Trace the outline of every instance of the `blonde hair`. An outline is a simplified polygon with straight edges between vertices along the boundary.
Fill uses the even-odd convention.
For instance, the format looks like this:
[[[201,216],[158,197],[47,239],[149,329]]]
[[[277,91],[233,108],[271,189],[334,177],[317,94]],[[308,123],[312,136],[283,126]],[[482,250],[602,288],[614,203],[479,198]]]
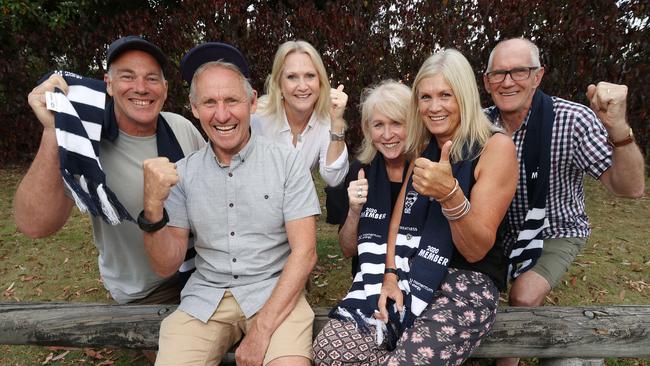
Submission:
[[[279,46],[274,58],[271,74],[268,75],[265,84],[265,94],[258,105],[258,110],[260,114],[274,117],[275,120],[280,121],[284,120],[284,112],[281,91],[280,81],[285,61],[288,55],[299,52],[309,56],[317,72],[320,86],[320,91],[319,96],[313,111],[320,120],[329,121],[330,97],[330,92],[331,88],[323,62],[317,50],[308,42],[301,40],[295,41],[288,41]]]
[[[361,163],[366,164],[370,163],[376,155],[377,151],[373,144],[370,132],[370,120],[375,112],[380,113],[392,120],[403,124],[408,128],[407,118],[410,94],[410,88],[399,82],[392,80],[385,80],[375,85],[367,88],[363,90],[360,103],[362,132],[364,138],[360,147],[357,158]]]
[[[426,143],[433,137],[421,119],[418,101],[418,87],[421,80],[440,74],[451,87],[459,107],[461,121],[452,139],[453,143],[450,156],[452,162],[473,159],[481,153],[487,141],[495,131],[500,131],[488,119],[481,106],[478,86],[471,66],[465,57],[455,49],[446,49],[432,55],[423,63],[414,81],[411,94],[411,103],[408,119],[408,132],[406,149],[408,153],[418,156]]]

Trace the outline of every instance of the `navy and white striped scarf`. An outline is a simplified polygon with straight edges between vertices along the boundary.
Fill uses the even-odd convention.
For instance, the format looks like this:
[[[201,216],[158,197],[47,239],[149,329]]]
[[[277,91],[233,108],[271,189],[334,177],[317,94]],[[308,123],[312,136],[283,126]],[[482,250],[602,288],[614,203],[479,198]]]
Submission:
[[[441,212],[441,207],[437,202],[419,194],[413,188],[412,176],[407,183],[405,201],[396,242],[395,261],[400,280],[398,284],[404,295],[405,314],[396,316],[393,306],[388,309],[392,319],[400,319],[398,331],[402,331],[410,326],[432,300],[435,292],[445,277],[454,249],[448,222]],[[383,328],[383,323],[375,321],[372,315],[378,311],[378,300],[383,281],[390,214],[390,186],[382,159],[380,165],[374,161],[366,172],[369,185],[368,199],[363,209],[358,228],[358,249],[360,270],[355,277],[350,291],[330,314],[331,317],[345,320],[350,319],[355,321],[362,331],[367,331],[367,326],[374,325]],[[452,165],[452,171],[464,192],[469,192],[472,170],[472,161],[462,161]],[[422,155],[432,161],[439,161],[441,151],[433,138]],[[378,331],[376,343],[382,344],[382,332]]]
[[[528,119],[523,145],[522,158],[524,162],[527,193],[528,210],[524,222],[515,242],[509,250],[509,261],[508,271],[510,278],[514,279],[534,266],[542,253],[544,240],[541,231],[550,226],[546,211],[546,200],[549,188],[550,172],[550,159],[552,130],[555,117],[552,98],[538,89],[533,96],[530,115]],[[491,109],[490,117],[494,121],[498,115],[498,108]]]
[[[113,192],[106,185],[106,177],[99,160],[100,141],[103,138],[113,142],[119,137],[119,128],[115,117],[113,101],[106,98],[106,84],[102,81],[84,77],[65,71],[54,71],[62,76],[68,85],[67,95],[57,87],[53,93],[46,93],[47,109],[54,111],[56,135],[59,153],[61,175],[78,208],[83,212],[89,212],[94,216],[99,216],[106,222],[116,226],[124,220],[135,221]],[[156,135],[158,155],[166,157],[174,163],[184,157],[182,149],[171,128],[159,113],[157,124]],[[182,273],[194,269],[193,259],[195,252],[192,246],[186,256],[186,261],[181,268],[181,277],[186,276]],[[47,79],[52,73],[47,73],[39,83]]]

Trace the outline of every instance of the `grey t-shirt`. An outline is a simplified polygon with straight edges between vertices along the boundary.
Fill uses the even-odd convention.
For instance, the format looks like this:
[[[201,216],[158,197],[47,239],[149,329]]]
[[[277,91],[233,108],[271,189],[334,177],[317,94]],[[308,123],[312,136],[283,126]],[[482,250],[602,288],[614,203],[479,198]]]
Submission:
[[[320,206],[309,170],[296,150],[270,141],[261,136],[253,135],[245,147],[233,157],[229,166],[219,164],[210,144],[176,163],[180,180],[173,188],[165,204],[170,218],[169,225],[189,229],[195,234],[196,270],[182,291],[180,309],[205,323],[215,311],[226,289],[231,291],[246,317],[254,315],[266,302],[275,286],[290,253],[290,249],[285,228],[285,222],[320,214]]]
[[[92,217],[94,242],[99,252],[98,265],[104,285],[118,303],[125,303],[145,297],[165,280],[153,272],[143,245],[143,233],[135,223],[126,221],[120,224],[113,226],[96,217]],[[132,217],[136,217],[143,208],[143,161],[157,156],[156,136],[140,137],[129,136],[121,131],[115,142],[102,141],[100,145],[100,162],[107,178],[107,185],[117,196]],[[162,116],[169,124],[185,155],[189,154],[205,145],[205,141],[198,130],[186,119],[174,113],[162,112]]]

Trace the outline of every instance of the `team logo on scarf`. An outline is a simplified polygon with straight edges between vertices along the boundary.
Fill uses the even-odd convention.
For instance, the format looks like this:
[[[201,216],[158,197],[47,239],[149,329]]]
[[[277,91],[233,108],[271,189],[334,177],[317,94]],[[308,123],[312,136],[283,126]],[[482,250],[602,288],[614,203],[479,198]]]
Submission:
[[[406,195],[404,204],[404,208],[403,213],[406,214],[410,214],[412,208],[418,197],[418,192],[416,191],[409,191]]]

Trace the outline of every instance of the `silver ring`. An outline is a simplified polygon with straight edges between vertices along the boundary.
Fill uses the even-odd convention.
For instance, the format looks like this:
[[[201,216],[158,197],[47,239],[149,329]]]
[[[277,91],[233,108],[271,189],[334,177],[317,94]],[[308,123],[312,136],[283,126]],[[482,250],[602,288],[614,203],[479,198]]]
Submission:
[[[358,198],[362,198],[363,196],[362,194],[363,192],[361,188],[360,187],[357,191],[357,196]]]

